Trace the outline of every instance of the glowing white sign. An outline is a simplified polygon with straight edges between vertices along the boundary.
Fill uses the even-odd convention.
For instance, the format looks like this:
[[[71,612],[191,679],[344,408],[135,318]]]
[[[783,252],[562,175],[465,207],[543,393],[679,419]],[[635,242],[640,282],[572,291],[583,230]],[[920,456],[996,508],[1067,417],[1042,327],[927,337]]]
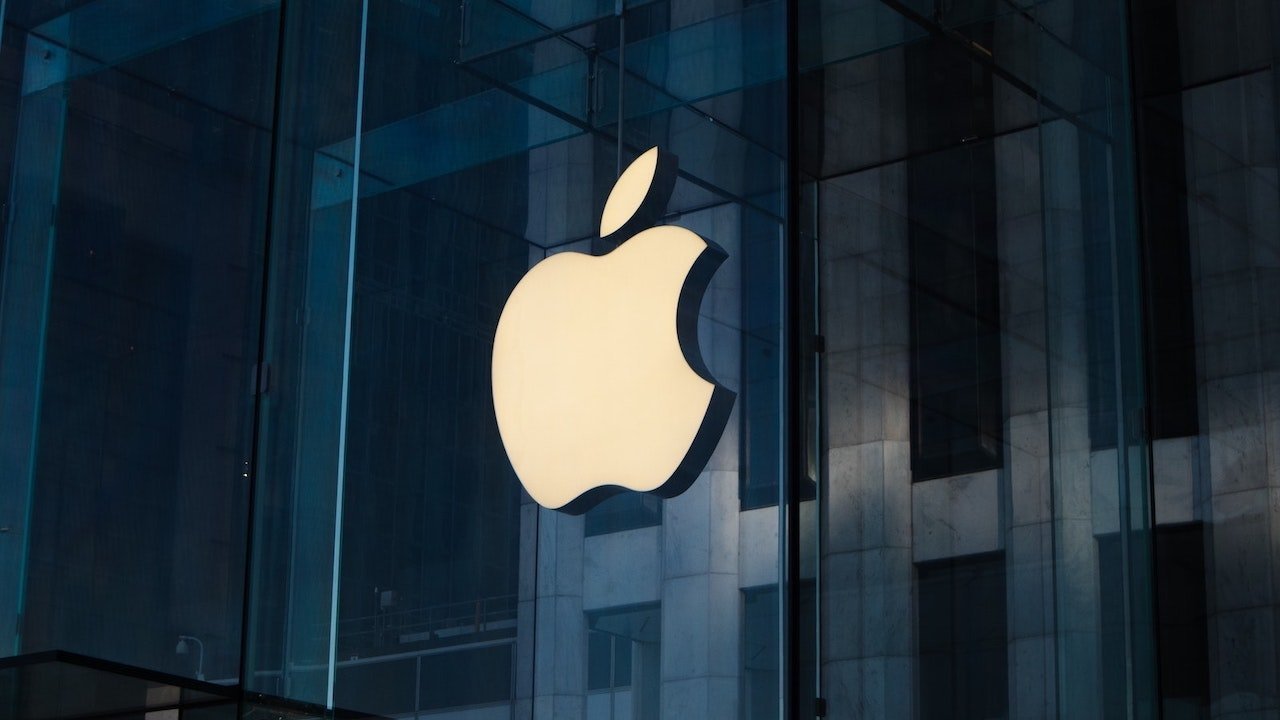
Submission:
[[[654,147],[635,160],[617,180],[602,214],[601,234],[622,244],[602,257],[569,252],[553,255],[534,266],[514,289],[503,310],[495,336],[492,369],[493,398],[500,433],[512,465],[528,493],[543,506],[577,514],[623,488],[671,497],[687,489],[704,467],[727,421],[735,394],[713,382],[702,361],[696,336],[699,305],[712,275],[726,257],[723,250],[685,228],[652,225],[665,208],[675,182],[675,159]]]

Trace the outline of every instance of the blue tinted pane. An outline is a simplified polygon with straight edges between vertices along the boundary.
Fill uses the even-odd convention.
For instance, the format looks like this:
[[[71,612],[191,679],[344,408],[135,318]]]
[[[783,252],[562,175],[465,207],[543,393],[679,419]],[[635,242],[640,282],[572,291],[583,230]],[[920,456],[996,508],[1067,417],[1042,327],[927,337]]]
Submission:
[[[832,714],[867,699],[886,717],[1153,716],[1155,654],[1152,637],[1151,484],[1185,499],[1198,482],[1171,469],[1196,465],[1177,445],[1151,445],[1146,436],[1147,390],[1134,185],[1126,2],[1062,3],[908,2],[851,2],[800,9],[800,167],[814,178],[822,387],[820,416],[825,485],[819,493],[823,688]],[[1162,276],[1160,295],[1187,297],[1192,290]],[[1177,228],[1179,210],[1161,206],[1161,228]],[[1147,465],[1152,450],[1164,456],[1168,475]],[[1103,551],[1099,538],[1114,533],[1122,552]],[[867,683],[867,666],[883,673],[883,686]],[[1163,12],[1180,15],[1182,4],[1153,2]],[[1161,152],[1186,145],[1166,134]],[[1176,44],[1185,26],[1158,40]],[[1149,242],[1177,256],[1164,237]],[[1163,45],[1169,59],[1191,56]]]
[[[278,696],[263,705],[400,714],[473,707],[524,712],[556,676],[556,694],[586,701],[584,612],[607,637],[611,712],[626,706],[633,717],[688,714],[715,674],[662,657],[663,645],[730,646],[739,631],[735,611],[708,629],[713,608],[736,606],[739,490],[748,434],[758,434],[751,473],[768,489],[780,486],[782,402],[783,182],[785,136],[783,3],[687,11],[665,2],[579,2],[556,5],[367,0],[301,3],[108,0],[56,3],[8,2],[0,74],[12,111],[0,120],[7,207],[0,329],[3,565],[6,629],[4,653],[59,647]],[[697,333],[709,372],[756,414],[732,421],[690,491],[669,500],[627,492],[584,518],[540,509],[521,490],[496,430],[489,367],[498,315],[517,281],[550,251],[609,251],[596,237],[602,205],[623,163],[653,144],[681,161],[672,199],[661,219],[704,235],[729,255],[700,309]],[[752,573],[778,572],[768,527],[749,529]],[[686,697],[661,692],[667,674],[705,687]],[[654,603],[667,595],[678,612],[664,625]],[[673,521],[659,532],[618,533],[660,524],[669,506]],[[743,273],[749,255],[760,275]]]
[[[258,441],[249,616],[246,647],[246,689],[322,705],[329,701],[333,625],[334,546],[343,335],[351,212],[352,172],[337,173],[314,160],[316,149],[351,135],[355,126],[360,20],[358,5],[320,2],[289,6],[282,19],[279,152],[275,160],[264,354],[269,384],[263,403]],[[312,213],[313,196],[327,186],[346,187],[347,202]]]
[[[421,661],[421,698],[419,707],[428,710],[509,703],[512,695],[513,667],[512,644],[504,643],[489,647],[424,656]]]
[[[52,14],[45,3],[10,3],[5,45],[23,56],[11,201],[16,208],[7,225],[0,360],[16,393],[3,393],[5,483],[30,487],[29,521],[0,522],[27,543],[20,651],[61,648],[181,675],[231,680],[238,676],[241,614],[233,611],[242,596],[261,271],[270,158],[277,15],[269,4],[186,3],[179,9],[103,1]],[[198,651],[174,653],[179,634],[199,638]]]
[[[587,648],[587,691],[607,689],[611,687],[613,672],[613,636],[603,632],[589,631],[588,635]]]
[[[777,682],[771,682],[775,677],[779,666],[780,654],[777,623],[773,621],[779,610],[777,586],[744,590],[742,594],[743,610],[743,634],[741,690],[742,717],[753,720],[777,717],[779,701]]]

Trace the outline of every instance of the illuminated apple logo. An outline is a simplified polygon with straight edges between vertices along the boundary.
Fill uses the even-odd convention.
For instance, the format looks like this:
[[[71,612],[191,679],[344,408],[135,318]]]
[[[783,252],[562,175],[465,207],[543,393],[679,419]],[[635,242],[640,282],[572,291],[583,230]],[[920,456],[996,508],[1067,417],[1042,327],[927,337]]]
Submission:
[[[509,458],[524,487],[541,506],[578,514],[624,488],[671,498],[687,489],[704,467],[727,422],[735,394],[713,381],[702,360],[697,337],[698,308],[709,281],[726,256],[725,251],[685,228],[653,225],[665,209],[675,183],[676,159],[654,147],[640,156],[620,175],[607,200],[601,220],[601,237],[617,240],[617,248],[600,257],[565,251],[538,262],[519,283],[508,299],[497,326],[492,361],[492,388],[498,427]]]

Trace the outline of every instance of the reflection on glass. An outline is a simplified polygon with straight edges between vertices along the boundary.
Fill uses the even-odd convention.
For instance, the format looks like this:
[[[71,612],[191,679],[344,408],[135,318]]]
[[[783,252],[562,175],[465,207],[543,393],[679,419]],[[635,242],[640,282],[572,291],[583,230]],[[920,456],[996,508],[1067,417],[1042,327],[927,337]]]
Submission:
[[[779,41],[781,3],[688,18],[665,2],[629,8],[624,20],[583,7],[581,25],[557,33],[512,7],[367,1],[361,3],[317,2],[286,9],[281,81],[282,142],[275,178],[267,331],[272,387],[262,407],[247,685],[270,695],[390,715],[461,710],[528,717],[571,717],[624,706],[637,717],[699,717],[711,702],[736,716],[733,676],[738,632],[739,490],[743,424],[732,420],[706,466],[686,492],[669,500],[622,492],[581,517],[540,509],[522,492],[499,439],[489,383],[495,328],[507,297],[532,265],[565,249],[601,255],[613,248],[597,236],[600,211],[623,163],[653,145],[678,157],[680,170],[663,224],[684,227],[722,246],[729,255],[701,303],[697,337],[710,374],[756,408],[753,476],[775,489],[781,461],[780,192],[781,68],[743,52],[743,43],[765,32]],[[778,576],[777,538],[760,522],[743,531],[755,584]],[[738,75],[694,61],[699,40],[738,38],[716,50],[728,65],[752,63],[751,76],[773,80],[744,89]],[[602,651],[600,637],[620,621],[604,608],[652,608],[652,621]],[[615,139],[619,87],[625,88],[622,148]],[[723,98],[721,110],[692,104],[704,92]],[[681,610],[671,621],[657,622],[657,602]],[[611,658],[604,681],[590,648]],[[749,286],[743,273],[747,255],[757,270]],[[677,69],[662,78],[663,56]],[[755,359],[743,360],[749,334]]]
[[[996,718],[1008,716],[1008,670],[1006,592],[1003,557],[997,555],[971,556],[917,565],[920,683],[926,690],[921,693],[921,718],[928,720],[956,718]]]
[[[780,652],[776,619],[778,611],[778,590],[776,586],[759,587],[742,590],[743,614],[742,622],[741,677],[741,718],[753,720],[764,720],[778,717],[779,687],[775,681],[780,663]]]
[[[260,283],[271,149],[278,14],[269,2],[194,2],[157,5],[136,2],[52,3],[30,0],[5,5],[3,82],[16,128],[9,159],[0,326],[0,525],[9,531],[0,536],[0,655],[59,648],[181,675],[229,681],[239,677],[241,613],[232,611],[242,598],[260,306]],[[203,658],[173,652],[178,635],[196,635],[204,641]]]
[[[816,180],[826,479],[821,522],[822,688],[832,712],[857,705],[876,717],[1151,717],[1155,688],[1150,444],[1142,421],[1146,392],[1130,110],[1125,3],[1099,0],[1072,3],[1072,12],[963,0],[949,3],[907,2],[885,9],[825,5],[801,14],[803,111],[802,162]]]

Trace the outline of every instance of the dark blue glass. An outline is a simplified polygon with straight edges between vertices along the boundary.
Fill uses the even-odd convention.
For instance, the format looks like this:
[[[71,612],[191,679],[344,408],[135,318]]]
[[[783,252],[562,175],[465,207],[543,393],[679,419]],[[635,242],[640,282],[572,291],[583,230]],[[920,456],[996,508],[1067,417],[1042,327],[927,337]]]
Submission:
[[[579,517],[540,508],[523,493],[497,433],[489,371],[494,331],[506,298],[530,266],[556,252],[608,253],[613,247],[598,238],[601,208],[622,166],[652,145],[679,158],[679,174],[664,222],[686,227],[723,247],[730,256],[706,293],[698,329],[704,357],[714,377],[756,406],[754,476],[777,489],[781,413],[781,176],[783,139],[781,2],[691,16],[667,3],[636,3],[618,18],[611,4],[579,3],[557,9],[474,2],[456,6],[371,0],[287,6],[283,18],[280,137],[274,177],[265,353],[272,385],[261,400],[246,688],[324,706],[391,714],[459,709],[541,718],[598,708],[586,664],[601,632],[624,619],[642,647],[607,652],[613,670],[630,669],[626,703],[646,717],[687,714],[713,691],[734,708],[737,685],[722,683],[714,668],[741,632],[736,610],[710,628],[701,620],[723,601],[737,608],[736,559],[741,422],[733,419],[701,477],[683,495],[667,500],[627,491]],[[754,572],[778,578],[776,541],[760,523],[751,533]],[[632,609],[669,601],[677,611],[672,624]],[[716,66],[676,61],[706,50],[717,53]],[[758,278],[743,275],[750,255]],[[703,689],[685,694],[668,681]],[[748,342],[758,358],[744,362]]]
[[[1153,717],[1156,696],[1151,446],[1144,421],[1147,389],[1131,112],[1125,2],[1023,4],[977,1],[845,2],[800,11],[799,39],[803,169],[814,178],[820,309],[824,488],[820,494],[821,690],[833,714],[855,705],[873,717],[1111,717]]]
[[[4,613],[17,606],[17,637],[10,613],[2,635],[5,654],[57,648],[186,676],[235,681],[239,673],[244,570],[262,267],[274,100],[277,13],[270,2],[110,3],[9,2],[4,27],[10,132],[6,139],[7,215],[0,343],[3,501]],[[199,651],[174,652],[181,635],[199,639]]]

